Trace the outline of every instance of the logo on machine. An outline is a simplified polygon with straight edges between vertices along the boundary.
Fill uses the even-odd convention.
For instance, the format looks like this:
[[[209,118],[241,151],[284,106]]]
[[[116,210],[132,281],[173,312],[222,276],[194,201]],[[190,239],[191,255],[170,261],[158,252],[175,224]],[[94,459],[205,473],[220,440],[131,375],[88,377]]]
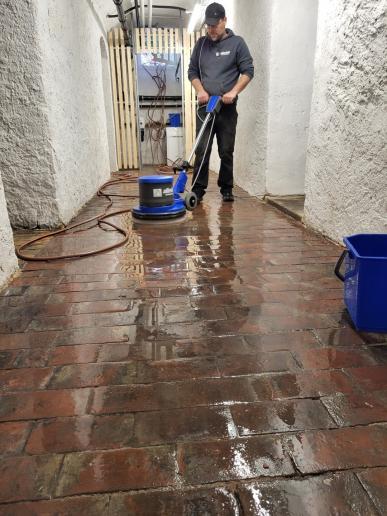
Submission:
[[[169,187],[163,189],[159,188],[154,188],[153,191],[153,197],[155,198],[159,198],[171,195],[172,193],[173,195],[173,189]]]

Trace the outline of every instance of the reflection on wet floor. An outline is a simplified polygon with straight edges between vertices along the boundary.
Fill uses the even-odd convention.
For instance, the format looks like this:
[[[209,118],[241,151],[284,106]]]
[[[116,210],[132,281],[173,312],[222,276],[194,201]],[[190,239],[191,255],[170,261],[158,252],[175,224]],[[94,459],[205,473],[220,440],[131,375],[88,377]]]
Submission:
[[[237,188],[235,203],[222,203],[214,180],[203,204],[181,221],[165,225],[132,223],[130,213],[112,220],[129,231],[128,244],[108,253],[76,261],[28,263],[0,297],[0,451],[2,455],[0,485],[1,514],[218,515],[385,514],[387,507],[387,336],[355,333],[342,303],[342,286],[334,277],[333,268],[341,249]],[[118,235],[94,226],[89,231],[50,239],[34,250],[41,255],[87,251],[116,242]],[[103,211],[106,201],[96,196],[76,218],[80,221]],[[135,199],[116,197],[115,209],[135,206]],[[136,185],[121,185],[113,188],[127,194],[136,193]],[[24,232],[15,238],[24,242],[28,236]]]

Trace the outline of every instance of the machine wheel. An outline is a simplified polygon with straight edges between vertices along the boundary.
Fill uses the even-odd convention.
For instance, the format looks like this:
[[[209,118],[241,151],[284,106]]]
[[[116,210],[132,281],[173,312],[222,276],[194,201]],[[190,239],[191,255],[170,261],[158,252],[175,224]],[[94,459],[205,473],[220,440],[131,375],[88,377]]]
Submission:
[[[195,209],[197,205],[197,197],[195,193],[193,192],[188,192],[185,196],[185,205],[187,209],[187,210],[191,211]]]

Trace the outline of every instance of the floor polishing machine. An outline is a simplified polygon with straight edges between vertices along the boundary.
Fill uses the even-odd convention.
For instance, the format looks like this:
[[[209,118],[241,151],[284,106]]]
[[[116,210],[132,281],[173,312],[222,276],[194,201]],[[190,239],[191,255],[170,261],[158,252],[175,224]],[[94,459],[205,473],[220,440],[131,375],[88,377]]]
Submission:
[[[203,157],[203,161],[206,155],[209,141],[216,115],[219,111],[221,107],[221,96],[211,96],[206,107],[206,115],[196,139],[191,152],[187,160],[182,163],[182,166],[175,169],[179,173],[174,185],[173,182],[173,176],[164,176],[158,175],[142,176],[138,178],[139,188],[139,206],[132,209],[132,215],[135,219],[159,221],[182,218],[185,214],[187,210],[191,211],[195,209],[197,205],[197,198],[195,193],[191,191],[186,192],[186,186],[188,178],[187,173],[188,169],[192,168],[190,164],[197,148],[203,137],[207,125],[212,121],[212,127],[208,138],[207,147]],[[197,175],[198,178],[203,163],[202,162]]]

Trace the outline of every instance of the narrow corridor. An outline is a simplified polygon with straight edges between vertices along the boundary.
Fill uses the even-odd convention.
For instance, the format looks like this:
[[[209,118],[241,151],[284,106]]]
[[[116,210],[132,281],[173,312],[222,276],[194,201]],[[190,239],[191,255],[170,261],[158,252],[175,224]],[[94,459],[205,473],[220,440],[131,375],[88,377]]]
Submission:
[[[214,181],[204,203],[182,222],[166,225],[145,224],[132,226],[130,214],[119,220],[131,233],[127,246],[92,258],[74,261],[27,263],[0,298],[0,453],[0,515],[64,514],[79,515],[263,515],[328,514],[327,509],[334,505],[336,514],[382,515],[387,504],[387,335],[359,335],[352,329],[342,301],[342,286],[332,272],[341,250],[272,207],[236,188],[236,203],[222,203]],[[36,248],[40,254],[93,249],[114,241],[118,234],[95,228],[72,239],[60,237]],[[100,212],[107,201],[96,197],[79,213],[78,221]],[[114,207],[135,206],[135,199],[118,199]],[[137,193],[137,185],[130,185],[130,193]]]

